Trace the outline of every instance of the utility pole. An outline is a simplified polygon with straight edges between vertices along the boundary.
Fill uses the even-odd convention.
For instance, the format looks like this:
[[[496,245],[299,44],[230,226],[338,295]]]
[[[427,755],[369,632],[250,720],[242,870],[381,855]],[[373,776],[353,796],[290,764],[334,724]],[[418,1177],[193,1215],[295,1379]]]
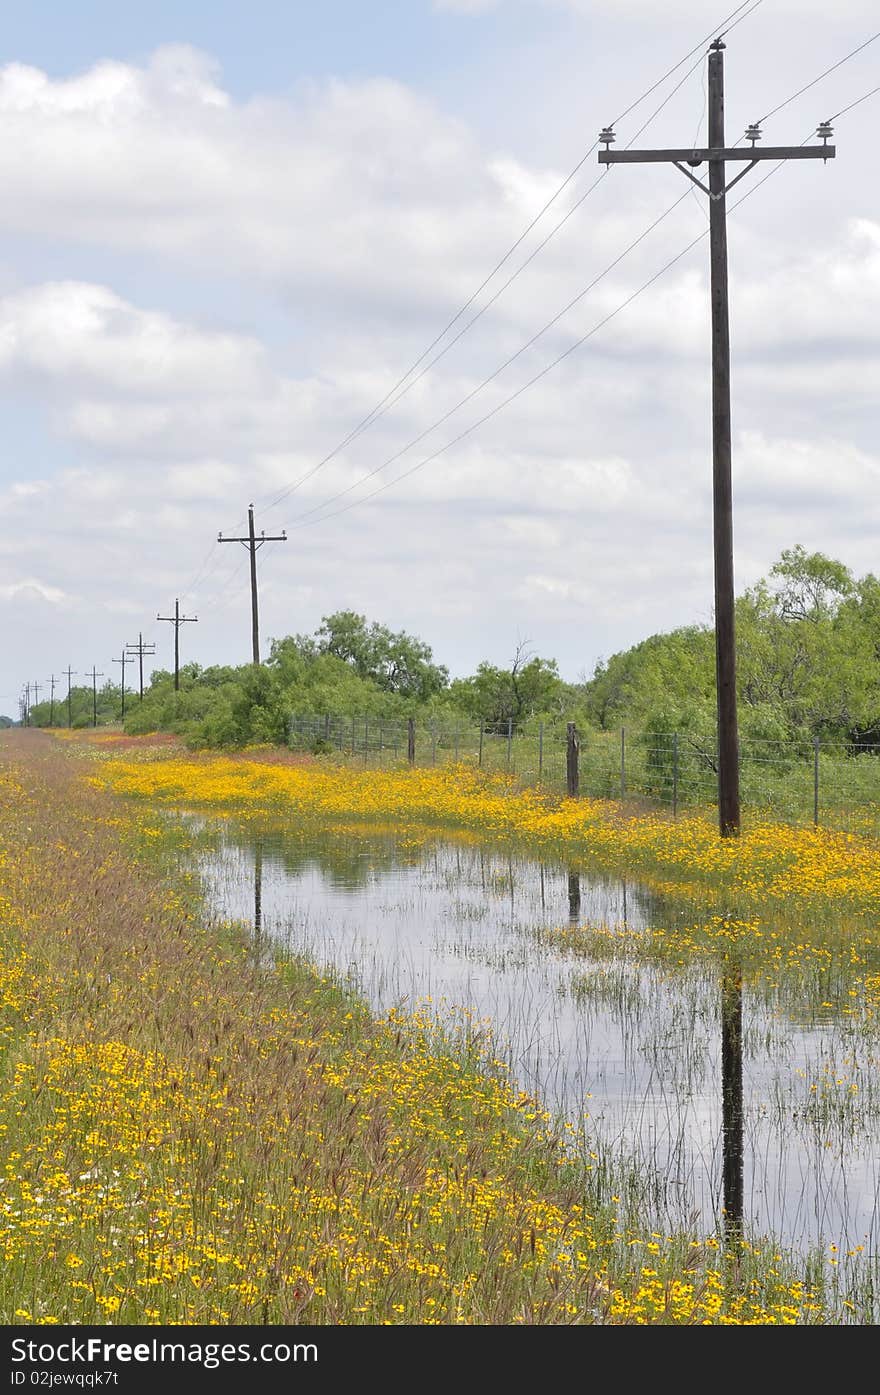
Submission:
[[[34,707],[38,706],[39,700],[39,695],[40,685],[38,681],[35,681],[33,685],[34,697]]]
[[[55,689],[57,680],[54,674],[50,678],[50,728],[54,726]]]
[[[121,665],[121,719],[124,723],[125,709],[125,672],[126,664],[135,662],[133,656],[128,652],[127,647],[124,647],[121,654],[121,658],[114,658],[112,662],[119,662]]]
[[[67,670],[62,672],[66,674],[68,681],[67,708],[68,712],[68,728],[72,727],[72,708],[71,697],[72,693],[71,684],[71,679],[75,671],[69,666]]]
[[[253,663],[258,665],[260,661],[259,646],[258,604],[257,583],[256,552],[265,542],[286,541],[286,530],[282,530],[282,535],[267,536],[263,530],[258,539],[255,534],[254,523],[254,507],[252,503],[248,507],[249,537],[223,537],[222,533],[218,533],[218,542],[239,542],[246,546],[250,553],[250,565],[252,616],[252,639]]]
[[[817,133],[822,145],[757,148],[762,133],[759,124],[750,124],[745,134],[750,148],[726,148],[724,130],[724,42],[719,38],[711,44],[708,56],[708,93],[709,143],[707,148],[611,151],[613,128],[604,128],[599,138],[606,148],[597,155],[601,164],[670,162],[709,197],[711,290],[714,562],[719,825],[722,837],[737,835],[740,830],[739,751],[737,719],[732,507],[729,323],[726,215],[726,193],[762,160],[834,158],[837,149],[828,143],[833,132],[829,122],[820,123]],[[726,183],[727,161],[748,162],[745,168]],[[708,186],[691,171],[705,162],[709,165]]]
[[[144,644],[142,633],[139,633],[138,644],[126,644],[126,650],[131,657],[137,654],[139,662],[139,695],[141,702],[143,699],[143,658],[145,653],[149,655],[155,654],[155,642]],[[123,717],[124,715],[124,699],[123,701]],[[124,683],[123,685],[123,700],[124,698]]]
[[[98,676],[104,676],[104,673],[97,673],[94,665],[90,675],[92,680],[93,694],[93,727],[97,727],[97,695],[96,680]]]
[[[174,625],[174,685],[175,691],[179,691],[179,628],[182,623],[197,623],[197,617],[180,616],[179,611],[179,600],[175,598],[174,612],[173,616],[164,617],[157,614],[157,620],[168,621]]]
[[[24,725],[29,727],[30,693],[30,683],[26,683],[24,691]]]

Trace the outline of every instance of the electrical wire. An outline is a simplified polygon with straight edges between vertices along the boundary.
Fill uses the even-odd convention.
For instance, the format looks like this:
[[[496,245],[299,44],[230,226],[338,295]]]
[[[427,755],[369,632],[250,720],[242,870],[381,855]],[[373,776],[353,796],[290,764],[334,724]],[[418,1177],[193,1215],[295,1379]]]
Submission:
[[[466,324],[403,388],[397,397],[391,401],[374,417],[374,421],[397,404],[425,375],[438,362],[445,356],[473,325],[486,313],[502,294],[543,249],[610,172],[610,167],[606,167],[600,175],[522,264]],[[703,53],[697,61],[633,136],[624,148],[629,149],[673,98],[697,68],[703,66]],[[265,511],[275,507],[294,492],[319,470],[320,465],[316,465],[288,488],[280,493]],[[434,429],[448,419],[448,413],[403,448],[404,452],[420,441]],[[366,476],[369,477],[397,459],[400,455],[396,455]],[[334,502],[341,495],[334,495],[324,503]],[[459,406],[470,400],[470,396],[461,402]],[[499,370],[508,366],[512,359]],[[481,387],[490,382],[490,377]],[[351,485],[344,493],[350,492]]]
[[[338,444],[291,486],[263,497],[259,500],[265,512],[275,507],[333,459],[345,447],[365,431],[388,409],[389,402],[474,303],[580,171],[599,145],[597,140],[589,148],[527,226],[463,305],[379,402],[352,429]],[[706,42],[717,33],[717,26],[713,30],[628,106],[611,124],[619,124],[670,78],[698,51],[702,54]],[[739,16],[724,32],[728,32],[757,8],[764,0],[751,4],[749,0],[744,1],[720,21],[721,26]]]
[[[527,391],[574,353],[654,284],[709,235],[707,227],[678,253],[588,331],[513,393],[443,446],[418,462],[392,480],[385,483],[364,496],[320,518],[292,523],[291,529],[312,526],[338,516],[371,499],[415,473],[447,452],[451,448],[465,439]],[[787,162],[783,159],[778,162],[728,209],[732,214]],[[686,191],[672,208],[688,196]],[[800,143],[805,145],[813,133]]]
[[[880,37],[880,30],[815,78],[759,119],[757,124],[761,125],[793,102],[847,62],[860,53]]]

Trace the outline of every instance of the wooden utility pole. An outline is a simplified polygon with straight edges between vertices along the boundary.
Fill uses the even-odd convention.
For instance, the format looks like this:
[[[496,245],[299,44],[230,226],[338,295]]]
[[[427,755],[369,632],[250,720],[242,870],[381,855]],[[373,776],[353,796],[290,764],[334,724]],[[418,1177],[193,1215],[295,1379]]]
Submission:
[[[72,727],[72,707],[71,696],[72,692],[71,685],[71,679],[75,672],[70,666],[63,673],[67,676],[68,682],[67,707],[68,717],[68,728]]]
[[[104,676],[104,673],[98,673],[94,665],[90,675],[86,674],[86,676],[91,676],[93,692],[93,727],[97,727],[97,695],[96,680],[98,676]]]
[[[33,686],[34,698],[34,707],[38,706],[39,700],[39,695],[40,685],[38,681],[35,681],[32,686]]]
[[[134,663],[134,657],[128,650],[128,645],[122,649],[121,658],[116,658],[112,661],[121,663],[121,719],[124,723],[125,709],[125,670],[127,663]]]
[[[133,658],[137,654],[139,662],[139,699],[143,701],[143,660],[144,654],[155,655],[155,642],[144,643],[142,633],[139,633],[138,644],[126,644],[127,653]],[[123,716],[124,714],[124,703],[123,705]]]
[[[30,699],[30,684],[29,682],[25,684],[24,695],[24,725],[29,727]]]
[[[597,156],[602,164],[670,162],[709,197],[711,290],[714,564],[719,825],[722,837],[736,835],[740,832],[739,751],[737,719],[731,461],[730,376],[726,193],[762,160],[833,158],[837,150],[828,143],[833,132],[829,123],[823,121],[817,130],[822,145],[757,148],[762,133],[758,124],[749,125],[745,134],[750,148],[725,147],[723,40],[714,40],[708,54],[708,95],[709,143],[707,148],[611,151],[614,129],[605,127],[599,138],[605,147]],[[747,162],[746,167],[726,183],[726,165],[728,161]],[[708,185],[691,172],[705,162],[709,167]]]
[[[254,507],[251,503],[248,508],[249,533],[247,537],[225,537],[218,532],[218,542],[239,542],[246,546],[250,553],[250,566],[252,617],[252,651],[254,664],[260,664],[256,555],[257,549],[267,542],[278,541],[286,541],[286,530],[282,530],[282,535],[266,536],[264,529],[258,538],[255,534],[254,521]]]
[[[50,719],[49,724],[50,728],[54,727],[54,723],[55,689],[57,680],[54,674],[48,680],[50,684]]]
[[[174,615],[166,617],[157,614],[157,620],[168,621],[174,625],[174,685],[175,691],[179,690],[179,628],[182,623],[197,623],[197,617],[180,616],[179,611],[179,600],[175,598]]]

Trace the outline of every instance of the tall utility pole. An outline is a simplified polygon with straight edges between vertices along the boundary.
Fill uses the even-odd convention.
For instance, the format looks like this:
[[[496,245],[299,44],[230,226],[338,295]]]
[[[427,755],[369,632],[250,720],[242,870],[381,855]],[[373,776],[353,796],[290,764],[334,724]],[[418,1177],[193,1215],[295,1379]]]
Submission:
[[[24,725],[29,727],[30,693],[30,684],[29,682],[25,684],[24,695]]]
[[[92,680],[93,694],[93,727],[97,727],[97,693],[96,680],[98,676],[104,676],[104,673],[98,673],[94,665],[90,675]]]
[[[129,655],[133,657],[136,653],[139,661],[139,695],[141,702],[143,699],[143,660],[144,654],[155,655],[155,643],[151,642],[146,644],[144,643],[142,633],[139,633],[138,644],[127,644],[126,649]],[[123,716],[124,714],[124,701],[123,703]]]
[[[175,691],[179,690],[179,630],[182,623],[197,623],[197,617],[181,616],[179,612],[179,600],[175,598],[174,615],[166,617],[157,614],[157,620],[168,621],[174,625],[174,685]]]
[[[264,530],[256,538],[254,526],[254,507],[252,503],[248,507],[249,537],[223,537],[222,533],[218,533],[218,542],[239,542],[246,546],[250,553],[250,566],[252,613],[252,647],[254,664],[260,664],[256,554],[257,550],[266,542],[286,541],[286,530],[282,530],[282,535],[267,536]]]
[[[34,697],[34,706],[36,707],[39,702],[39,695],[40,685],[38,681],[35,681],[33,685]]]
[[[740,832],[739,755],[737,716],[733,556],[729,326],[726,215],[726,193],[760,161],[817,158],[824,160],[835,157],[835,147],[828,144],[833,131],[826,121],[817,128],[822,145],[757,148],[762,133],[758,124],[749,125],[745,134],[750,148],[726,148],[724,141],[724,42],[719,38],[711,45],[708,56],[708,91],[709,143],[707,148],[611,151],[614,129],[606,128],[599,137],[605,147],[597,156],[602,164],[660,162],[671,163],[709,197],[711,290],[714,564],[719,821],[721,837],[736,835]],[[726,182],[727,161],[748,162],[746,168]],[[708,186],[691,171],[707,162],[710,180]]]
[[[54,727],[55,688],[57,680],[54,674],[50,678],[50,727]]]
[[[121,719],[124,723],[125,709],[125,672],[126,664],[134,662],[134,658],[128,651],[127,647],[124,647],[121,654],[121,658],[114,658],[112,662],[119,662],[121,665]]]
[[[68,728],[72,727],[72,695],[71,680],[74,672],[70,666],[63,673],[67,676],[68,682],[67,704],[68,720]]]

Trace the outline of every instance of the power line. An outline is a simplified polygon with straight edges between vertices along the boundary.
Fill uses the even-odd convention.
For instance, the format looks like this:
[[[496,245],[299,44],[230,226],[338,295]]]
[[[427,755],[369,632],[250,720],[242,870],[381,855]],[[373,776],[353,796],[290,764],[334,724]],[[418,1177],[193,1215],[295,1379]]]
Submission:
[[[782,110],[833,72],[861,52],[880,37],[880,30],[869,38],[814,79],[805,85],[761,118],[756,124],[760,125]]]
[[[854,101],[840,111],[836,113],[827,120],[830,122],[837,120],[842,116],[848,113],[865,101],[874,96],[880,93],[880,86],[878,86]]]
[[[590,290],[595,281],[589,286],[535,336],[509,359],[492,375],[481,383],[466,397],[430,427],[398,452],[373,470],[364,475],[350,486],[295,518],[290,525],[291,529],[308,526],[348,511],[357,504],[368,501],[386,489],[406,478],[412,473],[438,457],[490,419],[522,393],[527,390],[561,362],[572,352],[578,348],[607,323],[612,318],[629,304],[634,297],[643,293],[657,278],[668,270],[702,238],[708,235],[708,227],[699,237],[668,263],[653,277],[647,282],[642,285],[634,295],[623,302],[612,312],[611,316],[606,317],[584,336],[543,370],[489,412],[444,446],[395,478],[384,485],[341,509],[333,511],[318,518],[312,518],[313,514],[319,513],[331,503],[351,492],[355,488],[364,483],[392,463],[415,444],[422,439],[438,426],[486,386],[495,377],[538,338],[557,322],[559,318]],[[880,32],[853,50],[818,77],[776,108],[774,112],[780,110],[802,92],[813,86],[824,77],[841,66],[862,51],[873,39],[880,37]],[[775,165],[769,172],[755,183],[749,192],[732,205],[729,211],[731,212],[742,204],[746,198],[764,184],[779,167]],[[617,262],[641,240],[681,202],[685,195],[668,208],[653,225],[644,231],[632,246],[617,259]],[[876,88],[857,100],[843,111],[849,110],[879,92],[880,88]],[[607,273],[617,263],[615,262],[601,274],[599,279]],[[813,136],[811,132],[802,145]],[[735,144],[740,144],[742,137]],[[749,17],[745,14],[742,18]],[[839,116],[844,113],[840,111]]]
[[[438,419],[379,465],[345,488],[296,517],[290,526],[294,527],[343,497],[394,463],[471,401],[535,344],[567,314],[688,197],[686,190],[585,287],[549,321],[496,369]]]
[[[298,482],[277,494],[266,496],[262,502],[266,511],[274,507],[332,459],[347,445],[370,427],[393,397],[473,304],[577,175],[597,148],[598,142],[594,142],[530,222],[471,295],[407,370],[360,422]],[[718,25],[620,113],[612,124],[618,124],[634,111],[674,74],[718,32]],[[754,11],[763,0],[745,0],[720,21],[721,26],[738,15],[737,24]]]
[[[442,348],[403,386],[396,396],[389,394],[389,399],[373,415],[371,424],[396,406],[410,391],[469,331],[486,313],[549,243],[604,180],[608,172],[604,170],[521,264],[490,298]],[[697,68],[702,66],[703,54],[685,74],[631,139],[630,144],[639,138],[685,84]],[[305,482],[316,474],[326,461],[322,461],[312,467],[290,486],[274,497],[273,502],[266,507],[272,509],[299,489]],[[595,151],[598,141],[590,150]]]
[[[323,517],[291,525],[291,531],[297,527],[309,527],[340,515],[369,500],[405,479],[444,454],[494,417],[579,349],[647,290],[708,236],[708,226],[662,267],[560,355],[488,412],[444,445],[397,476],[364,496]],[[745,194],[732,205],[728,212],[733,212],[778,170],[785,161],[780,161]],[[687,195],[687,191],[677,202],[681,202]]]

